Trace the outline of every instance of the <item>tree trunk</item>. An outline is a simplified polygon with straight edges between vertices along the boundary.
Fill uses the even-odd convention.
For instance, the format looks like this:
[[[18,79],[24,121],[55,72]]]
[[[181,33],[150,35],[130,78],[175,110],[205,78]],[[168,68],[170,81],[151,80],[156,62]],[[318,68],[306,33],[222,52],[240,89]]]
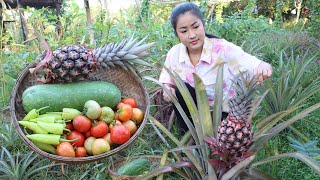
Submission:
[[[3,21],[2,23],[2,3],[0,3],[0,17],[1,29],[2,31],[3,26],[2,25]]]
[[[28,30],[26,22],[24,17],[24,13],[19,9],[22,7],[20,3],[21,1],[22,0],[18,0],[17,3],[17,8],[19,13],[21,24],[22,31],[23,35],[23,38],[24,42],[28,44],[27,40],[28,38]]]
[[[94,42],[94,32],[92,28],[92,21],[90,11],[89,1],[88,0],[84,0],[85,9],[86,9],[87,25],[89,33],[90,39],[90,44],[93,44]]]
[[[106,12],[108,12],[108,4],[107,0],[103,0],[104,4],[104,9],[105,7]]]
[[[295,25],[297,23],[298,23],[300,17],[301,11],[302,0],[296,0],[295,2],[295,6],[297,10],[296,15]]]
[[[62,2],[60,1],[56,1],[55,4],[56,10],[57,22],[56,24],[57,28],[58,40],[60,40],[63,34],[62,31],[62,26],[60,17],[61,13],[61,8]]]

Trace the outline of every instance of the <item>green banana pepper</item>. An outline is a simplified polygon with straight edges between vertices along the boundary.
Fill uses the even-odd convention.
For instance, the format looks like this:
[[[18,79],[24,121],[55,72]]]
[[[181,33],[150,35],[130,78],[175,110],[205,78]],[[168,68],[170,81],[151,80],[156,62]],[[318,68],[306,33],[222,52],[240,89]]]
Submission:
[[[55,117],[39,117],[37,118],[28,120],[31,122],[39,122],[37,121],[42,122],[51,123],[55,123]]]
[[[61,135],[51,134],[33,134],[29,135],[25,135],[32,141],[39,142],[41,143],[54,145],[58,145],[62,142],[72,142],[77,140],[78,138],[71,140],[63,139],[62,140]]]
[[[61,114],[51,113],[47,113],[45,114],[39,115],[38,118],[47,117],[54,117],[56,121],[57,120],[61,120],[62,118]]]
[[[76,116],[81,115],[82,115],[82,111],[81,113],[79,110],[72,108],[63,108],[62,117],[63,120],[73,120]]]
[[[48,134],[48,131],[45,130],[38,126],[38,124],[34,122],[24,121],[19,121],[19,125],[20,124],[25,127],[33,131],[33,133],[40,134]]]
[[[71,131],[68,129],[64,127],[66,127],[65,124],[55,123],[49,123],[38,121],[37,122],[38,126],[46,131],[48,131],[50,133],[58,135],[64,134],[63,133],[64,129],[66,131]]]
[[[44,109],[49,108],[49,106],[44,106],[46,107],[43,107],[39,109],[33,109],[27,113],[27,115],[21,120],[25,121],[36,118],[39,116],[39,112]]]
[[[46,152],[48,152],[52,154],[56,154],[56,151],[53,145],[49,144],[47,144],[40,142],[33,141],[33,144],[36,146],[40,149]]]

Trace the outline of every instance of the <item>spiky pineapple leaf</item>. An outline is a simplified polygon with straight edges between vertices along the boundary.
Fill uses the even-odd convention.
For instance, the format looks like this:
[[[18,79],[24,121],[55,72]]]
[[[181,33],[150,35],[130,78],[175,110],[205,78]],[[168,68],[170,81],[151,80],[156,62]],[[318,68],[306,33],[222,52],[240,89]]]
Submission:
[[[215,101],[213,107],[212,117],[213,119],[213,133],[215,138],[216,138],[219,126],[221,123],[222,112],[223,96],[223,72],[224,64],[222,63],[217,66],[218,67],[218,71],[216,79],[215,90],[215,97],[214,95]]]
[[[280,159],[284,158],[291,157],[298,159],[303,162],[310,167],[313,171],[319,175],[320,175],[320,164],[310,157],[301,153],[297,152],[293,152],[295,153],[286,153],[280,154],[266,158],[264,159],[251,164],[250,167],[250,169],[260,165],[264,164]]]
[[[2,149],[0,159],[0,172],[2,172],[0,178],[4,178],[5,177],[11,179],[19,179],[24,180],[31,179],[35,179],[41,175],[41,171],[50,168],[48,167],[58,166],[62,163],[44,165],[46,159],[42,159],[38,160],[38,155],[31,152],[23,156],[22,159],[19,159],[20,154],[18,152],[18,155],[13,157],[10,153],[6,148],[2,147]]]
[[[195,128],[194,129],[193,125],[189,119],[179,103],[174,95],[161,83],[157,80],[151,77],[145,76],[144,79],[150,80],[161,86],[162,88],[167,94],[171,99],[174,105],[175,105],[179,112],[182,117],[187,125],[192,136],[195,141],[196,144],[199,144],[199,139],[197,138],[197,134]],[[191,96],[189,92],[188,92],[190,96]]]
[[[209,136],[213,136],[212,120],[210,112],[210,106],[208,102],[208,98],[205,87],[202,81],[197,74],[193,74],[193,79],[194,77],[196,96],[197,100],[197,104],[199,111],[199,117],[200,121],[199,121],[203,131],[203,135]],[[204,138],[198,137],[202,139]]]
[[[249,151],[252,150],[254,151],[259,149],[261,148],[263,144],[276,135],[289,126],[295,122],[305,117],[315,110],[319,108],[320,107],[320,103],[318,103],[308,108],[297,114],[288,120],[279,124],[274,127],[270,129],[265,133],[268,135],[264,136],[263,136],[258,140],[250,147]]]
[[[161,157],[159,167],[160,168],[164,167],[167,161],[168,157],[168,149],[165,149],[162,156]],[[163,180],[163,175],[165,174],[161,174],[157,176],[156,180]]]
[[[224,174],[221,178],[221,180],[227,180],[231,179],[234,175],[244,168],[248,166],[255,158],[255,155],[253,155],[249,157],[237,164]]]
[[[204,142],[204,136],[213,136],[214,134],[213,126],[212,121],[210,110],[210,105],[209,105],[207,93],[204,85],[202,81],[199,77],[199,76],[194,73],[193,78],[195,83],[195,87],[197,104],[199,112],[199,125],[195,125],[197,126],[201,126],[202,132],[198,133],[200,144],[201,145],[205,145],[206,147],[201,149],[202,153],[202,156],[206,164],[208,174],[209,178],[215,176],[215,171],[208,163],[209,159],[208,155],[210,154],[208,145]]]
[[[180,175],[181,176],[185,179],[189,179],[189,176],[185,173],[178,169],[185,167],[192,168],[192,163],[188,162],[178,162],[173,164],[167,165],[161,168],[158,168],[154,170],[143,176],[139,177],[139,179],[143,180],[152,179],[152,178],[165,173],[174,172]]]
[[[299,152],[300,152],[307,155],[311,157],[315,157],[320,155],[320,148],[316,147],[318,143],[318,140],[310,141],[304,144],[296,140],[291,137],[288,136],[287,139],[293,144],[290,144],[290,146]]]
[[[295,108],[291,108],[286,111],[276,113],[271,115],[267,117],[261,121],[261,124],[259,124],[261,128],[257,129],[256,133],[255,131],[255,136],[260,136],[265,133],[269,131],[275,125],[285,117],[291,113],[292,112],[296,110],[301,107],[293,107]],[[275,115],[278,114],[278,116]]]
[[[150,121],[153,121],[158,128],[166,135],[179,147],[183,147],[184,145],[185,144],[181,144],[181,142],[169,131],[158,121],[153,117],[150,114],[148,117]],[[202,177],[204,177],[204,170],[201,165],[189,151],[185,150],[182,151],[187,155],[187,157],[192,163],[195,167],[197,171],[200,175]]]
[[[270,180],[275,180],[275,178],[274,178],[265,172],[262,171],[256,168],[251,168],[249,172],[247,173],[249,174],[253,176],[253,177],[257,179]]]

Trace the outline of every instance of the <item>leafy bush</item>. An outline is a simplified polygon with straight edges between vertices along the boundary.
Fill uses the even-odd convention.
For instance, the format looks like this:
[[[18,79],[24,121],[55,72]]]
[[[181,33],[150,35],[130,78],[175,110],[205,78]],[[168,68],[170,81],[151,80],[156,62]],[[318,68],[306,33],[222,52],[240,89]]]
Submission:
[[[224,18],[224,22],[222,23],[213,22],[212,24],[207,24],[207,31],[225,39],[229,41],[237,43],[241,43],[247,36],[253,33],[258,33],[256,32],[264,33],[270,31],[274,29],[274,27],[268,24],[268,20],[264,17],[260,17],[256,18],[250,16],[246,18],[244,18],[239,15],[235,14],[235,15],[228,17]]]
[[[278,64],[279,55],[283,52],[290,54],[293,50],[294,56],[304,52],[308,50],[309,51],[308,55],[311,56],[317,55],[320,56],[319,52],[318,54],[317,40],[312,37],[306,32],[293,31],[281,30],[274,30],[266,32],[260,32],[252,33],[246,37],[245,37],[243,45],[243,50],[253,52],[259,55],[262,59],[271,63],[277,66]]]

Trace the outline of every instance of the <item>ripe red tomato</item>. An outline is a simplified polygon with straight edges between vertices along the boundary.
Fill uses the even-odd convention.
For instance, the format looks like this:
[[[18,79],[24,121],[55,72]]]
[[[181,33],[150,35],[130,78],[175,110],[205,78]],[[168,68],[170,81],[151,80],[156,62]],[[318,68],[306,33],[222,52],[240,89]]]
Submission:
[[[75,130],[74,129],[72,122],[66,122],[66,129],[69,129],[71,131]],[[70,132],[65,130],[64,129],[64,134],[68,134]]]
[[[129,140],[130,138],[130,132],[125,126],[121,124],[122,125],[117,125],[112,128],[111,131],[110,138],[111,136],[111,141],[116,144],[123,144]]]
[[[81,115],[79,115],[74,118],[72,123],[75,130],[77,130],[79,132],[86,132],[91,128],[91,124],[92,124],[91,120],[85,116]]]
[[[92,136],[98,138],[105,136],[108,132],[108,125],[103,121],[99,121],[97,124],[97,125],[92,126],[90,131],[91,135]]]
[[[133,115],[132,120],[138,125],[142,123],[144,117],[144,113],[138,108],[133,108]]]
[[[91,131],[90,130],[84,133],[85,138],[87,138],[91,136]]]
[[[77,147],[75,152],[75,156],[78,157],[86,157],[86,153],[87,153],[85,148],[83,147]]]
[[[77,147],[80,147],[84,145],[85,139],[84,135],[81,133],[77,131],[72,131],[72,132],[68,134],[67,138],[68,140],[72,140],[78,138],[76,141],[71,142],[71,144]]]
[[[67,142],[63,142],[57,146],[56,151],[57,155],[67,157],[75,157],[75,152],[72,145],[70,144],[72,143]]]
[[[133,108],[137,107],[136,106],[136,100],[132,98],[128,97],[121,100],[121,102],[125,104],[128,104]]]
[[[118,111],[116,112],[118,112],[118,116],[119,120],[123,121],[127,121],[131,119],[133,115],[133,111],[131,106],[127,104],[123,104],[125,105],[122,105]]]
[[[123,107],[124,103],[121,102],[117,104],[116,109],[119,110],[122,105]]]
[[[66,122],[66,128],[70,130],[70,131],[74,130],[74,128],[72,122]]]
[[[129,130],[131,136],[137,131],[137,127],[135,123],[131,120],[121,123]]]
[[[109,126],[109,130],[111,133],[111,130],[114,126],[122,124],[121,121],[117,120],[115,120],[111,122]]]

